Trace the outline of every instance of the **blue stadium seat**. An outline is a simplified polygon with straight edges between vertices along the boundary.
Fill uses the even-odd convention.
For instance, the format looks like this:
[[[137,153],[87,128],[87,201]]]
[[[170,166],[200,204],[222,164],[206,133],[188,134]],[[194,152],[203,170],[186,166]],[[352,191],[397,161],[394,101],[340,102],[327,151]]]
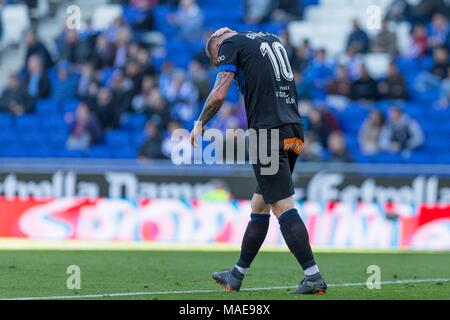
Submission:
[[[52,115],[45,115],[39,119],[39,123],[41,128],[45,130],[57,130],[68,127],[64,119],[64,115],[62,114],[54,114]]]
[[[13,121],[13,117],[9,114],[4,113],[0,113],[0,129],[3,131],[9,129],[11,126]]]
[[[55,150],[44,144],[38,144],[33,147],[34,148],[29,148],[26,153],[28,157],[41,158],[45,158],[56,157],[57,154]]]
[[[85,157],[85,153],[83,151],[79,150],[74,150],[60,149],[56,151],[56,156],[62,158],[81,158]]]
[[[405,159],[406,162],[411,163],[415,163],[419,164],[424,163],[433,163],[435,159],[434,154],[426,151],[426,150],[423,150],[419,151],[413,151],[409,157]]]
[[[113,150],[113,157],[117,159],[133,159],[137,158],[137,149],[129,146],[124,146],[122,147],[118,147]]]
[[[125,119],[123,125],[125,128],[133,130],[143,129],[147,120],[147,116],[143,114],[130,114],[125,117]]]
[[[117,146],[117,147],[124,146],[128,145],[130,141],[130,135],[128,131],[122,130],[115,130],[108,133],[107,133],[105,138],[107,145],[114,147]]]
[[[16,128],[20,131],[25,132],[33,128],[37,128],[38,127],[38,123],[37,118],[35,115],[30,115],[26,114],[16,118],[15,124]]]
[[[40,114],[47,115],[56,113],[59,111],[58,108],[57,104],[52,100],[50,99],[39,99],[36,103],[36,110],[38,114]]]
[[[2,148],[6,146],[16,145],[17,143],[17,136],[16,132],[8,129],[8,130],[5,129],[0,135],[0,148]]]
[[[0,148],[0,156],[5,157],[22,157],[26,156],[25,150],[17,145],[5,145]]]
[[[91,158],[97,158],[101,159],[106,158],[111,158],[112,155],[111,148],[104,146],[98,145],[100,146],[92,146],[88,149],[87,154],[88,157]]]
[[[80,101],[76,99],[71,99],[63,102],[63,108],[64,112],[74,112],[76,109]]]
[[[382,152],[376,155],[375,156],[376,162],[381,163],[387,163],[385,164],[394,163],[398,163],[402,162],[402,159],[400,154],[392,153],[386,153]]]
[[[16,131],[16,135],[19,142],[20,143],[25,146],[32,149],[41,143],[45,143],[45,141],[44,136],[42,131],[36,128],[35,128],[24,131]]]

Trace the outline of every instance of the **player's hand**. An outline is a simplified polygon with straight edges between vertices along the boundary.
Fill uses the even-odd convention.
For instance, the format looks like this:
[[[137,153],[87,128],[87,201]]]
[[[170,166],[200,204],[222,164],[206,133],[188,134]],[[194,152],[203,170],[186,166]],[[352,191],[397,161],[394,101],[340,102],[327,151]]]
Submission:
[[[236,31],[229,29],[231,28],[226,27],[222,27],[224,28],[221,28],[215,31],[212,36],[217,37],[219,37],[226,33],[230,32],[234,32]]]
[[[201,124],[201,122],[196,122],[196,123],[190,134],[190,141],[192,146],[194,147],[198,147],[197,138],[197,137],[202,135],[203,131],[203,127]]]

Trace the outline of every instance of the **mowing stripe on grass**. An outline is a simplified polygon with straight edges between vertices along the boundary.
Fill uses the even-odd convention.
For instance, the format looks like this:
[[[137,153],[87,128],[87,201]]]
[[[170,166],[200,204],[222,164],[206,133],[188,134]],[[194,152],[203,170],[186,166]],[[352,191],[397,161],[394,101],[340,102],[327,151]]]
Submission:
[[[151,295],[167,295],[207,293],[220,293],[225,291],[223,290],[216,289],[214,290],[197,290],[175,291],[132,292],[117,293],[99,294],[77,295],[57,296],[35,297],[0,298],[0,300],[47,300],[70,299],[82,299],[97,298],[120,297],[134,296]],[[416,283],[449,282],[450,282],[450,278],[430,278],[428,279],[409,279],[403,280],[381,281],[380,284],[384,285],[411,284]],[[293,286],[276,286],[272,287],[252,288],[244,288],[240,291],[265,291],[289,289],[293,289]],[[366,286],[366,282],[358,282],[356,283],[351,283],[329,284],[328,287],[351,287]]]

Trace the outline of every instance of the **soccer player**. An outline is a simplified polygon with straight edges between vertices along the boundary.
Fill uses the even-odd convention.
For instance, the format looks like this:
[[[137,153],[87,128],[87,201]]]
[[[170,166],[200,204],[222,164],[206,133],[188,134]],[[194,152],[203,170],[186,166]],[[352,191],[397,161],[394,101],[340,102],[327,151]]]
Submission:
[[[214,272],[211,277],[229,292],[238,291],[246,273],[265,239],[269,225],[270,211],[278,218],[281,232],[288,247],[299,263],[304,271],[305,278],[291,294],[322,294],[326,292],[327,286],[317,266],[311,249],[307,230],[295,207],[293,196],[294,192],[292,173],[295,163],[303,145],[303,124],[297,108],[296,86],[293,73],[285,49],[276,35],[263,32],[236,32],[226,28],[221,28],[211,35],[206,44],[206,52],[213,66],[217,67],[218,72],[215,84],[191,133],[191,143],[194,147],[198,146],[197,137],[202,135],[205,125],[221,108],[232,80],[236,80],[240,91],[244,96],[248,127],[256,130],[258,146],[260,139],[267,139],[266,143],[271,147],[272,137],[279,139],[278,159],[279,163],[278,171],[274,174],[262,174],[260,170],[266,166],[258,159],[252,163],[258,186],[251,201],[252,214],[242,241],[240,258],[232,269],[224,272]],[[267,129],[268,134],[260,134],[261,129]]]

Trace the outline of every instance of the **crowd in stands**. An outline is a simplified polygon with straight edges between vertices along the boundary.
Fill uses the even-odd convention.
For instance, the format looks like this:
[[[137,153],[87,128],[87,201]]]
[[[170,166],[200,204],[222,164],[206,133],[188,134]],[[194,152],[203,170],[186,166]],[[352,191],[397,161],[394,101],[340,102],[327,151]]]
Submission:
[[[191,129],[212,86],[215,72],[210,66],[203,49],[204,43],[214,28],[208,24],[203,4],[212,5],[210,0],[129,0],[124,6],[124,16],[117,19],[103,32],[94,31],[90,19],[84,21],[82,30],[71,30],[64,25],[54,43],[54,50],[45,45],[34,30],[28,30],[25,36],[27,49],[22,68],[17,74],[11,74],[0,98],[0,110],[18,117],[36,113],[48,103],[64,114],[63,120],[68,131],[61,149],[76,151],[78,156],[109,157],[103,152],[113,145],[124,144],[129,153],[123,152],[117,157],[152,159],[170,159],[171,144],[170,134],[178,128]],[[421,126],[421,119],[410,115],[407,107],[422,100],[421,108],[447,109],[450,103],[450,71],[449,60],[450,40],[449,9],[443,1],[421,1],[423,7],[417,8],[402,0],[394,0],[376,36],[369,36],[356,18],[345,45],[345,51],[339,57],[331,56],[325,49],[312,47],[307,38],[298,47],[292,47],[285,27],[288,22],[301,19],[303,8],[300,1],[246,0],[242,20],[242,31],[258,24],[276,26],[276,31],[287,50],[296,78],[301,113],[304,117],[307,131],[302,159],[310,161],[337,161],[341,162],[362,161],[360,156],[387,153],[398,154],[406,157],[412,152],[424,147],[426,133]],[[220,129],[246,127],[246,122],[241,100],[235,87],[211,125]],[[365,54],[373,52],[389,53],[391,59],[386,77],[378,78],[372,76],[364,61]],[[409,21],[411,26],[410,48],[400,56],[394,29],[396,21]],[[155,44],[149,41],[147,35],[155,31],[161,31],[166,40],[165,45]],[[408,66],[422,61],[424,65],[405,76]],[[356,157],[352,147],[358,144]],[[350,115],[342,119],[344,112]],[[426,101],[421,96],[430,97]]]

